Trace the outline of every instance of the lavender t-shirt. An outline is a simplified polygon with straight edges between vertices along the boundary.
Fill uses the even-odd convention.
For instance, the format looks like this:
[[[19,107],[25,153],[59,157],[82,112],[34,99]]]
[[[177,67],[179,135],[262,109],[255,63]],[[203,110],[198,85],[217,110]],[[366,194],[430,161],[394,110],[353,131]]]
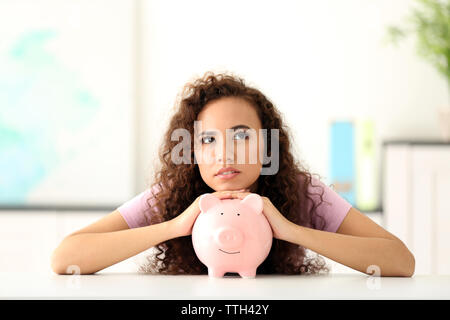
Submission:
[[[322,196],[323,201],[316,209],[316,213],[313,217],[314,224],[320,226],[324,225],[318,219],[317,215],[321,216],[325,221],[325,225],[320,230],[331,232],[336,232],[350,209],[352,205],[339,195],[332,189],[313,177],[311,183],[315,186],[309,185],[309,192],[314,194],[311,195],[315,204],[320,203],[320,195],[323,187],[324,192]],[[117,209],[123,217],[130,228],[135,228],[147,226],[149,220],[150,209],[154,204],[154,199],[152,195],[156,194],[160,189],[155,186],[146,190],[121,205]],[[308,208],[312,206],[310,202]]]

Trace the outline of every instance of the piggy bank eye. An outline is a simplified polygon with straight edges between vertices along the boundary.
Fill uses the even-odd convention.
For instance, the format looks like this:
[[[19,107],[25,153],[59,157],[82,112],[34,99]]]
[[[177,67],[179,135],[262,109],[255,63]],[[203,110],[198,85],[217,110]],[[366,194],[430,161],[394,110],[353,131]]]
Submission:
[[[237,213],[237,216],[240,216],[240,213]]]
[[[224,212],[220,213],[222,215],[225,213],[222,213]]]

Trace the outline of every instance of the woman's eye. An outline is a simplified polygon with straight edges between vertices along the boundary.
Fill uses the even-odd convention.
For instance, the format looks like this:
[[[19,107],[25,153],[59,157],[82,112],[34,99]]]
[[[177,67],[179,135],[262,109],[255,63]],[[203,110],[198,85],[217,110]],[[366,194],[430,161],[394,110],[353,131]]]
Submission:
[[[244,140],[249,138],[249,134],[244,131],[239,132],[235,133],[233,138],[236,140]],[[201,143],[204,144],[210,144],[215,141],[215,138],[211,136],[205,136],[201,138]]]
[[[241,131],[241,132],[236,133],[234,137],[237,137],[237,140],[247,139],[249,136],[245,131]]]
[[[214,141],[214,137],[208,136],[204,136],[206,137],[202,137],[201,140],[202,144],[209,144],[213,142]]]

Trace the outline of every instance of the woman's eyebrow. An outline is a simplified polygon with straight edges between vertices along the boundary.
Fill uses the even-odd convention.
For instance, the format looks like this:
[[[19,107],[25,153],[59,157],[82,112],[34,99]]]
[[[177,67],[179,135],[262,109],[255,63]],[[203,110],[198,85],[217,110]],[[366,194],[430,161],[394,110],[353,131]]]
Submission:
[[[250,129],[250,127],[246,125],[242,124],[238,125],[229,128],[234,130],[243,128],[246,129]]]
[[[250,129],[250,127],[246,125],[242,124],[240,124],[232,127],[229,129],[235,130],[243,128],[244,129]],[[216,131],[203,131],[203,132],[199,134],[199,136],[208,135],[215,135]]]

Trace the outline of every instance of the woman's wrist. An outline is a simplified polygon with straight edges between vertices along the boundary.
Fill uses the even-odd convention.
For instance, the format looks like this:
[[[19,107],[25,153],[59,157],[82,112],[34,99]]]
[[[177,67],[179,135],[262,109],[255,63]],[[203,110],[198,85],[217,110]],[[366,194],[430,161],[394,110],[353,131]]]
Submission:
[[[178,228],[176,228],[176,225],[173,220],[169,220],[161,223],[163,224],[162,226],[163,230],[162,231],[165,235],[167,239],[165,240],[169,240],[175,238],[180,237],[178,230]]]
[[[285,235],[282,240],[293,243],[298,244],[300,244],[299,233],[301,233],[301,226],[296,224],[292,222],[291,221],[288,225],[287,231],[285,234]]]

